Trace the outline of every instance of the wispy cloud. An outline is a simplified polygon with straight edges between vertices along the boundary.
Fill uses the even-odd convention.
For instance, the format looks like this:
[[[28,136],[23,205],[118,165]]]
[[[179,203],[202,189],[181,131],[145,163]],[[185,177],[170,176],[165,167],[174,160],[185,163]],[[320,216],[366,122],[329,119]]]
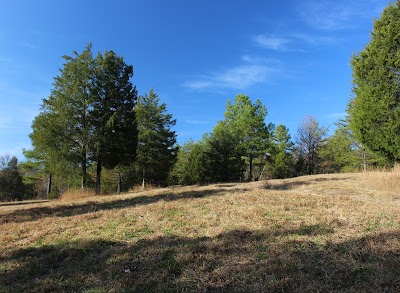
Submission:
[[[203,120],[195,120],[189,119],[184,121],[188,124],[195,125],[208,125],[209,123],[209,121]]]
[[[283,36],[279,38],[271,38],[265,35],[260,35],[253,37],[253,42],[258,46],[262,48],[267,49],[278,51],[289,52],[301,52],[305,50],[301,48],[305,45],[318,46],[328,44],[332,44],[337,42],[339,40],[332,37],[329,37],[317,35],[302,33],[294,33],[289,35]]]
[[[274,75],[280,71],[279,67],[276,65],[280,62],[273,62],[273,60],[251,57],[246,55],[242,57],[243,64],[229,68],[220,72],[212,73],[194,78],[194,79],[187,81],[183,84],[184,87],[195,90],[210,90],[233,89],[238,89],[242,90],[250,87],[256,84],[263,83],[271,81]]]
[[[339,4],[335,1],[329,0],[322,0],[320,1],[301,1],[298,8],[301,16],[305,22],[309,24],[313,28],[322,30],[331,31],[353,28],[356,27],[356,19],[363,18],[372,18],[379,14],[390,1],[383,3],[380,1],[373,0],[357,1],[354,0],[344,1]]]
[[[332,44],[338,42],[338,39],[336,38],[324,36],[314,35],[302,33],[296,33],[298,34],[293,34],[292,37],[294,39],[301,41],[310,45],[317,45]]]
[[[287,46],[290,41],[290,40],[285,38],[275,37],[261,34],[253,37],[253,41],[258,45],[263,48],[268,49],[280,51],[288,49],[287,48]]]

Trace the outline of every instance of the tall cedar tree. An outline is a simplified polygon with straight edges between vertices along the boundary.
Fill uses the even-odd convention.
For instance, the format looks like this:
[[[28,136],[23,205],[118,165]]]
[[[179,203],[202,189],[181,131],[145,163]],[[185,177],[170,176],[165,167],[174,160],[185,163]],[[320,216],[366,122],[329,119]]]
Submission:
[[[90,158],[96,162],[96,194],[99,194],[101,190],[101,172],[103,166],[109,169],[115,168],[118,164],[125,165],[131,164],[135,160],[137,129],[135,115],[135,107],[137,99],[137,91],[130,81],[133,75],[133,66],[125,64],[122,57],[116,55],[113,51],[104,52],[104,57],[100,52],[94,62],[94,68],[90,92],[92,97],[92,101],[89,112],[91,131],[90,140]]]
[[[254,105],[248,96],[240,94],[235,97],[234,103],[228,100],[226,107],[225,118],[224,120],[229,128],[231,128],[240,141],[241,148],[243,149],[243,155],[249,159],[249,180],[253,181],[253,160],[257,157],[265,154],[267,148],[269,143],[270,137],[271,124],[267,126],[265,123],[265,119],[267,115],[267,110],[258,99]]]
[[[400,160],[400,43],[400,1],[389,5],[383,12],[380,19],[375,20],[370,42],[364,49],[357,54],[353,55],[351,63],[353,71],[353,89],[354,97],[350,102],[348,108],[348,112],[350,116],[350,126],[359,141],[373,151],[378,152],[392,162]]]
[[[111,167],[121,163],[130,163],[135,153],[136,138],[137,136],[134,109],[137,97],[137,93],[130,80],[133,74],[132,66],[126,65],[121,57],[116,56],[113,52],[105,52],[103,57],[100,53],[97,58],[93,59],[91,51],[91,44],[80,54],[74,51],[73,56],[62,56],[66,62],[60,70],[60,75],[55,78],[54,87],[48,99],[44,99],[39,115],[34,119],[30,136],[33,147],[31,154],[39,160],[43,160],[49,169],[61,160],[80,166],[82,179],[82,189],[87,187],[87,166],[92,161],[97,162],[96,194],[100,192],[100,180],[101,168],[103,164],[107,167]]]
[[[176,160],[177,153],[176,138],[176,133],[171,128],[176,124],[176,120],[172,118],[172,115],[166,112],[166,103],[161,103],[157,95],[152,89],[148,95],[140,96],[138,102],[136,110],[138,129],[137,166],[138,173],[142,178],[143,187],[148,183],[160,185],[166,185],[169,173]]]
[[[303,120],[298,129],[297,134],[297,140],[298,150],[300,154],[305,160],[308,175],[314,174],[317,170],[318,154],[318,149],[321,145],[324,136],[326,136],[328,130],[327,127],[320,126],[317,120],[310,115]]]
[[[39,160],[43,160],[45,165],[49,168],[56,161],[63,159],[81,166],[82,188],[86,188],[86,169],[88,164],[87,160],[90,129],[88,113],[89,107],[91,101],[90,86],[92,75],[93,60],[91,52],[91,45],[88,45],[84,51],[79,55],[75,50],[72,56],[63,56],[65,62],[59,76],[55,77],[54,82],[54,87],[48,99],[43,99],[40,113],[35,118],[32,125],[32,132],[30,135],[33,147],[32,155],[37,155]]]

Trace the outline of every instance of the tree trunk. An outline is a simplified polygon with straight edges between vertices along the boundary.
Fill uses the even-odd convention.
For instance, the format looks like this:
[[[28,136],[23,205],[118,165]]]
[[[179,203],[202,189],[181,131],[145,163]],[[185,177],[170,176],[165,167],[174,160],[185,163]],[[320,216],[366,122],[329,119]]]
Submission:
[[[47,196],[48,198],[51,192],[52,184],[52,175],[50,171],[48,175],[47,190]]]
[[[96,179],[95,194],[98,195],[100,194],[101,188],[101,173],[102,167],[102,163],[100,160],[97,162],[96,173]]]
[[[83,156],[82,161],[82,190],[86,189],[87,185],[86,174],[87,172],[87,168],[86,164],[87,166],[86,152]]]
[[[249,181],[253,181],[253,158],[252,156],[253,155],[249,156]]]
[[[143,174],[142,185],[142,190],[146,189],[145,188],[145,170],[143,170]]]

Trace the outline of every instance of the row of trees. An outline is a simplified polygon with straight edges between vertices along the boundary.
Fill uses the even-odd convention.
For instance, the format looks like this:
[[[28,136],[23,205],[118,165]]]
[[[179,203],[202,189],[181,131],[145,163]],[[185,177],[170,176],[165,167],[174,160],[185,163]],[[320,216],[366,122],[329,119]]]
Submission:
[[[354,96],[349,102],[346,119],[339,121],[332,136],[327,136],[328,129],[310,115],[299,126],[294,142],[290,137],[288,129],[283,125],[266,124],[267,109],[258,99],[254,103],[246,95],[237,95],[235,100],[227,102],[224,119],[199,141],[190,141],[179,147],[176,143],[176,134],[172,129],[176,122],[153,90],[140,98],[131,82],[133,68],[112,51],[92,57],[91,44],[80,54],[74,52],[73,56],[64,56],[65,63],[56,78],[50,96],[43,100],[41,111],[33,121],[31,137],[33,150],[25,150],[26,162],[18,164],[16,158],[0,157],[0,200],[21,199],[32,193],[56,194],[68,188],[75,188],[79,185],[83,188],[92,187],[99,193],[111,187],[120,191],[129,189],[134,184],[146,185],[189,184],[288,177],[309,174],[353,171],[365,169],[369,166],[389,166],[400,160],[400,57],[398,50],[400,43],[400,0],[386,7],[380,19],[375,21],[370,43],[352,58]],[[102,173],[105,182],[101,183]]]
[[[146,184],[162,185],[175,184],[190,184],[252,180],[275,178],[284,178],[308,174],[339,172],[360,170],[365,165],[386,165],[388,161],[367,150],[356,141],[346,121],[339,122],[335,133],[327,138],[327,128],[319,125],[318,121],[312,116],[307,116],[298,128],[296,139],[292,141],[289,131],[284,125],[265,124],[267,109],[258,99],[254,104],[246,95],[238,95],[233,102],[228,100],[224,120],[218,122],[211,133],[205,134],[202,140],[195,142],[190,140],[180,147],[176,146],[176,135],[171,129],[176,122],[153,90],[139,98],[134,109],[137,131],[135,151],[136,157],[129,163],[118,164],[113,168],[105,168],[105,183],[102,191],[120,192],[140,183],[145,187]],[[21,199],[32,194],[32,189],[41,194],[49,194],[52,185],[54,195],[68,188],[77,188],[79,175],[80,165],[61,157],[58,161],[32,159],[19,165],[15,158],[4,160],[0,174],[0,193],[3,199]],[[96,187],[97,165],[95,161],[87,165],[86,184],[90,187]],[[3,186],[11,187],[15,192],[8,192]],[[31,156],[38,150],[24,151]],[[10,177],[14,183],[1,184],[1,182],[11,182]],[[4,176],[9,181],[2,181]]]

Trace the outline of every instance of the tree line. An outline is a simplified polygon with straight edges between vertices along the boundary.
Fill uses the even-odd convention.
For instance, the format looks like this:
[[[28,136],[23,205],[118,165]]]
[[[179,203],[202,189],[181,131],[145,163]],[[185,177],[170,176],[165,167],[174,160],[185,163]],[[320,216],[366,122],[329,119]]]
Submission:
[[[375,20],[370,42],[363,50],[352,56],[351,65],[353,72],[353,96],[349,101],[346,118],[338,121],[334,133],[328,136],[328,128],[311,116],[307,116],[298,127],[296,137],[292,139],[286,126],[266,123],[268,110],[259,100],[252,101],[248,96],[241,94],[227,101],[224,118],[216,124],[211,132],[204,135],[202,139],[178,145],[174,128],[176,121],[153,90],[141,97],[132,83],[133,67],[126,64],[123,58],[112,51],[107,51],[93,56],[91,43],[80,53],[74,51],[72,56],[62,56],[65,62],[54,80],[53,88],[48,98],[43,99],[40,112],[33,121],[31,135],[32,149],[23,151],[27,161],[22,163],[6,155],[0,156],[0,200],[17,200],[38,196],[55,197],[69,188],[93,188],[96,194],[126,191],[138,184],[144,188],[149,185],[162,186],[181,184],[203,184],[217,182],[248,181],[324,173],[359,171],[374,167],[391,166],[400,160],[400,73],[398,48],[400,44],[400,0],[386,7],[379,20]]]

